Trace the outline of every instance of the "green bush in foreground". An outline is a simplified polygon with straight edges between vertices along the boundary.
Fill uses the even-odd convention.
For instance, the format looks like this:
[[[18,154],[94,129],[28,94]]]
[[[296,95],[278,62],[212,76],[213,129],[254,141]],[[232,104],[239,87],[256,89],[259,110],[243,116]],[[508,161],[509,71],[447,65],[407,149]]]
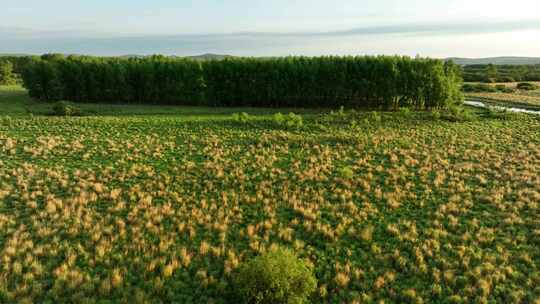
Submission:
[[[298,258],[290,249],[279,248],[268,252],[255,258],[240,268],[236,278],[236,283],[238,296],[246,303],[256,303],[260,304],[269,303],[275,304],[284,303],[290,304],[295,303],[309,303],[308,298],[315,291],[317,284],[316,279],[312,271],[312,265],[305,261]]]

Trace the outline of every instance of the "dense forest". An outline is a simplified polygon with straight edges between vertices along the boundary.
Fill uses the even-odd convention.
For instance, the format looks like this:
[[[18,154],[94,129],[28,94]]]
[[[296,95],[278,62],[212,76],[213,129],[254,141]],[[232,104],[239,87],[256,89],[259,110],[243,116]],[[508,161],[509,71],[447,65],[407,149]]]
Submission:
[[[399,107],[436,108],[461,102],[461,78],[458,66],[435,59],[381,56],[375,57],[292,57],[259,59],[253,58],[229,58],[222,60],[199,61],[158,56],[139,58],[107,58],[46,55],[27,63],[22,74],[25,86],[32,97],[44,100],[68,100],[76,102],[91,102],[144,103],[186,105],[280,107],[312,107],[349,105],[359,107],[374,107],[395,108]]]

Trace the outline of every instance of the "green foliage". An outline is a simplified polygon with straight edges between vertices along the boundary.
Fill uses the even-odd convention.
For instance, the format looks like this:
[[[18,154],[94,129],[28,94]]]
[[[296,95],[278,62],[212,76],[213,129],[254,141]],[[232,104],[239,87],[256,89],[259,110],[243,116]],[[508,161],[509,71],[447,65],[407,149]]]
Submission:
[[[490,67],[489,65],[469,65],[464,67],[463,68],[463,77],[466,82],[488,82],[490,83],[497,82],[533,81],[540,81],[540,65],[499,65]]]
[[[395,109],[399,107],[438,108],[462,102],[463,98],[460,91],[461,77],[459,68],[451,63],[444,63],[439,60],[419,58],[381,56],[377,57],[291,57],[266,59],[244,58],[231,58],[198,62],[193,60],[168,58],[159,55],[142,59],[99,58],[94,57],[47,55],[27,63],[23,76],[25,86],[33,97],[45,100],[68,100],[76,102],[112,102],[188,105],[274,107],[334,107],[338,104],[360,107]]]
[[[242,112],[240,113],[233,113],[232,115],[232,119],[237,122],[241,123],[245,123],[249,121],[250,118],[248,113]]]
[[[252,304],[294,304],[309,303],[309,297],[315,291],[317,284],[316,278],[313,273],[313,268],[311,264],[297,257],[291,250],[282,248],[277,248],[261,255],[253,259],[241,267],[235,279],[238,296],[246,303]]]
[[[277,124],[280,125],[280,126],[285,124],[285,116],[280,112],[273,114],[272,120]]]
[[[382,121],[382,117],[380,113],[376,111],[373,111],[369,113],[368,117],[369,121],[375,122],[376,123],[380,123]]]
[[[511,76],[502,76],[498,78],[497,81],[498,82],[511,83],[516,82],[516,79]]]
[[[501,84],[497,85],[496,84],[495,89],[498,91],[504,93],[514,93],[515,91],[514,89],[505,85]]]
[[[81,110],[78,108],[71,105],[65,101],[60,101],[55,103],[52,107],[52,114],[58,116],[77,116],[81,115]]]
[[[195,105],[200,103],[203,96],[204,86],[201,67],[199,63],[191,60],[166,58],[161,56],[155,56],[143,59],[100,58],[71,56],[66,58],[59,56],[53,55],[40,59],[34,59],[27,65],[23,75],[24,84],[32,97],[44,100],[68,100],[76,102],[157,104]]]
[[[535,84],[531,83],[523,82],[517,84],[516,88],[520,90],[525,90],[529,91],[538,89],[538,88]]]
[[[9,85],[14,84],[16,79],[14,74],[13,71],[13,65],[10,61],[4,60],[0,60],[0,85]]]
[[[434,120],[440,120],[441,118],[441,112],[438,110],[432,110],[430,114],[431,114],[431,118]]]
[[[474,114],[469,110],[462,106],[451,106],[441,113],[441,119],[446,120],[452,122],[463,122],[474,121],[476,118]]]
[[[491,85],[482,83],[479,83],[475,84],[464,84],[462,88],[464,92],[469,93],[488,92],[497,92],[497,88]]]
[[[498,70],[496,66],[492,64],[489,64],[486,68],[486,82],[491,82],[489,83],[497,82],[497,79],[499,75]]]
[[[488,107],[485,112],[484,117],[493,119],[504,120],[511,120],[517,118],[520,114],[514,113],[504,109],[500,109],[493,107]]]
[[[302,116],[291,112],[287,115],[283,115],[283,114],[279,112],[275,114],[274,114],[272,118],[272,119],[277,125],[282,126],[289,128],[295,128],[297,129],[302,127],[303,125],[303,120]]]
[[[407,116],[411,114],[411,110],[408,108],[403,107],[399,109],[399,113],[405,116]]]
[[[350,179],[354,177],[354,172],[350,166],[346,166],[340,169],[340,176],[347,179]]]

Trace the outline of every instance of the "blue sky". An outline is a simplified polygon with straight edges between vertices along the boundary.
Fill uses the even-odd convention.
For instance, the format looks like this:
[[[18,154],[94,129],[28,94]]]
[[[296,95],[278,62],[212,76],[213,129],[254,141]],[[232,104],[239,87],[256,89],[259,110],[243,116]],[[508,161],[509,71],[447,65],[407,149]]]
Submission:
[[[340,1],[316,0],[231,0],[227,1],[207,0],[190,1],[172,0],[77,0],[0,0],[0,53],[35,53],[56,52],[104,55],[141,54],[158,53],[176,55],[192,55],[206,53],[219,53],[254,56],[295,55],[396,54],[441,57],[459,56],[466,57],[478,57],[512,55],[517,56],[540,56],[540,19],[538,15],[540,0],[501,1],[497,0],[376,0],[344,0]]]

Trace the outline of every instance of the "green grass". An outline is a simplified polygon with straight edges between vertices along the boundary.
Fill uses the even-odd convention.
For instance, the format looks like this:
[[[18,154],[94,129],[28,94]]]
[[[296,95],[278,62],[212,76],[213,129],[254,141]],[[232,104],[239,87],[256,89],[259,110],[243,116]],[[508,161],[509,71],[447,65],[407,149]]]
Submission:
[[[239,107],[231,108],[217,107],[211,108],[207,107],[185,106],[152,105],[122,104],[105,104],[83,103],[67,103],[81,109],[84,116],[128,116],[151,115],[167,115],[186,116],[198,119],[208,119],[217,118],[236,113],[245,112],[252,115],[270,114],[280,112],[292,112],[306,114],[311,114],[318,113],[319,110],[296,108],[283,108],[279,109],[259,108],[245,108]],[[0,115],[26,115],[30,114],[37,115],[49,115],[52,111],[53,102],[43,102],[32,100],[27,94],[25,89],[20,86],[0,86]]]
[[[37,103],[34,103],[27,95],[25,90],[19,86],[16,85],[12,86],[0,86],[0,115],[23,115],[28,113],[27,109],[29,109],[31,105],[37,105]],[[38,105],[41,107],[43,105]]]
[[[540,89],[531,91],[521,90],[517,90],[516,87],[518,83],[498,83],[494,84],[483,84],[491,86],[502,85],[515,90],[513,93],[489,92],[465,93],[466,98],[472,100],[477,100],[494,105],[505,106],[509,106],[533,110],[540,110]],[[535,85],[539,85],[539,82],[529,82]],[[479,84],[477,83],[469,83],[472,84]]]
[[[24,106],[39,107],[17,90],[3,88],[0,92],[2,111],[10,117],[0,115],[0,303],[65,302],[98,303],[237,303],[234,280],[239,266],[273,246],[289,247],[300,257],[313,263],[318,285],[310,300],[314,303],[412,302],[417,303],[537,303],[540,298],[540,135],[540,118],[518,114],[500,119],[478,112],[475,120],[453,123],[436,119],[428,112],[398,112],[394,113],[306,111],[302,125],[288,126],[273,119],[274,109],[242,109],[252,114],[244,121],[234,120],[230,113],[241,110],[174,107],[109,106],[84,105],[102,115],[63,118],[24,114]],[[117,109],[124,115],[112,116]]]

